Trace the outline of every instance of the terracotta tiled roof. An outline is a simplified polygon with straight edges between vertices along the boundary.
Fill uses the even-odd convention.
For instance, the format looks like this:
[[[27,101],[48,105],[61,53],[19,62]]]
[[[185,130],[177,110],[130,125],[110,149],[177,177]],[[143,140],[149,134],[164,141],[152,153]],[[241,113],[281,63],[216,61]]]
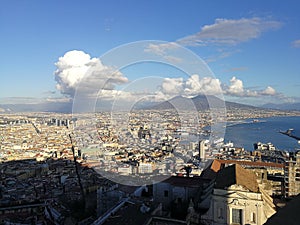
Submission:
[[[240,185],[252,192],[259,192],[259,186],[258,188],[257,178],[255,174],[245,169],[241,166],[237,164],[231,166],[229,166],[219,171],[216,179],[215,188],[220,189],[225,189],[234,184]]]
[[[201,177],[208,179],[215,179],[219,170],[225,166],[221,164],[219,160],[213,160],[210,165],[210,167],[209,165],[206,169],[205,168],[201,174]]]
[[[227,165],[233,164],[237,164],[241,165],[245,167],[249,166],[250,167],[264,167],[281,168],[283,169],[284,168],[284,164],[268,162],[256,162],[237,160],[224,160],[214,159],[209,166],[205,169],[203,171],[201,175],[201,177],[209,179],[215,179],[217,175],[218,171],[225,167]]]
[[[284,168],[284,164],[277,163],[271,162],[257,162],[259,161],[254,162],[250,161],[236,160],[215,160],[222,164],[239,164],[245,166],[262,167],[267,167],[280,168]]]

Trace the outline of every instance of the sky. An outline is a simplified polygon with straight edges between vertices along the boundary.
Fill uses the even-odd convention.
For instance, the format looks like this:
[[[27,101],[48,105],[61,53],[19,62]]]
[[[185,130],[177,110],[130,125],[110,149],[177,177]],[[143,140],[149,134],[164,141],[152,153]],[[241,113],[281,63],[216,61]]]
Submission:
[[[0,103],[32,103],[44,101],[68,101],[74,98],[79,86],[91,87],[102,91],[103,96],[125,96],[124,99],[134,98],[135,94],[146,96],[150,95],[149,89],[154,85],[151,95],[156,100],[169,98],[176,95],[193,96],[200,94],[221,94],[228,100],[256,105],[271,103],[300,102],[300,4],[298,0],[276,1],[244,1],[154,0],[150,1],[140,0],[57,1],[15,0],[0,0],[0,72],[1,76],[0,91]],[[188,74],[180,67],[187,67],[193,58],[190,53],[195,54],[205,64],[202,71],[191,70]],[[164,63],[134,63],[129,60],[137,60],[134,56],[147,57]],[[131,65],[118,68],[110,62],[119,57]],[[85,80],[88,71],[94,74]],[[123,54],[121,50],[126,50],[127,55]],[[135,91],[137,86],[141,87],[139,91]],[[134,82],[141,79],[145,82]]]

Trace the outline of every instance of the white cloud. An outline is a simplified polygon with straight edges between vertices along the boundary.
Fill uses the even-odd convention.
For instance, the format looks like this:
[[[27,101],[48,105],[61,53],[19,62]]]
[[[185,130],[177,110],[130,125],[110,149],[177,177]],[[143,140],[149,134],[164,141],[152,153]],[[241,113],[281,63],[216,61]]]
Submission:
[[[153,53],[164,58],[172,63],[185,60],[178,58],[175,62],[173,58],[168,58],[170,53],[174,48],[178,48],[178,44],[181,46],[215,46],[222,47],[222,51],[220,53],[217,49],[217,54],[212,56],[207,57],[206,62],[212,62],[224,58],[228,57],[240,50],[233,50],[231,46],[235,46],[241,43],[249,41],[260,37],[262,33],[270,30],[274,30],[280,28],[283,24],[281,22],[264,18],[254,17],[252,18],[228,19],[220,18],[216,19],[214,23],[209,25],[205,25],[201,28],[199,32],[191,35],[180,38],[173,42],[162,44],[151,44],[146,47],[145,52]],[[296,47],[300,46],[300,42],[299,44],[296,40],[294,46]]]
[[[182,62],[184,60],[181,58],[169,55],[167,55],[163,57],[164,59],[173,64],[177,64]]]
[[[265,20],[258,17],[252,18],[242,18],[237,20],[229,19],[216,19],[214,24],[208,25],[203,26],[199,32],[195,34],[177,40],[177,43],[186,46],[201,45],[199,46],[216,45],[234,45],[251,40],[257,38],[264,32],[268,30],[280,28],[281,24],[280,22],[273,20]]]
[[[245,89],[245,92],[243,96],[246,97],[257,97],[262,95],[261,92],[262,91],[251,90],[247,89],[246,91]]]
[[[292,46],[296,48],[300,48],[300,39],[298,40],[296,40],[292,42]]]
[[[217,79],[210,77],[203,77],[201,80],[199,76],[200,75],[194,74],[186,81],[185,86],[185,91],[184,89],[185,95],[195,95],[199,94],[216,95],[221,93],[221,82]]]
[[[276,95],[276,90],[270,86],[269,85],[266,89],[261,92],[263,95]]]
[[[254,90],[245,88],[243,81],[235,77],[231,77],[229,85],[222,84],[220,80],[212,77],[204,77],[200,78],[199,74],[194,74],[186,80],[184,80],[181,78],[165,78],[162,83],[160,91],[156,92],[156,96],[155,99],[160,100],[164,100],[180,95],[184,96],[189,97],[195,96],[200,94],[207,95],[216,95],[223,94],[229,96],[238,97],[242,97],[246,98],[248,97],[269,96],[273,96],[278,95],[275,89],[270,86],[263,90]]]
[[[183,79],[184,78],[165,78],[162,83],[161,88],[162,92],[169,95],[175,94],[176,95],[181,94],[183,90],[183,84],[184,86]]]
[[[155,99],[158,100],[164,100],[180,95],[184,96],[189,97],[195,96],[200,94],[211,95],[216,95],[222,93],[221,84],[221,82],[217,79],[210,77],[206,77],[200,78],[198,74],[194,74],[186,80],[183,80],[183,78],[165,78],[162,83],[160,89],[160,90],[155,93]]]
[[[48,102],[56,102],[57,104],[57,102],[61,103],[65,103],[70,102],[73,100],[67,97],[58,97],[56,98],[46,98],[45,101]]]
[[[235,77],[232,77],[230,81],[230,86],[228,88],[226,93],[230,95],[241,96],[243,96],[245,92],[244,91],[244,87],[243,82]]]
[[[277,93],[275,89],[270,86],[263,90],[252,90],[244,88],[244,86],[243,81],[235,77],[232,77],[230,81],[230,85],[228,86],[224,85],[223,89],[225,95],[240,97],[249,97],[268,96],[273,96],[277,95]]]
[[[82,51],[73,50],[68,52],[63,56],[59,58],[55,64],[57,68],[55,72],[55,79],[57,83],[56,88],[58,90],[63,94],[73,97],[76,90],[80,84],[80,90],[87,93],[92,90],[93,91],[103,88],[106,89],[113,89],[115,85],[127,82],[127,78],[123,76],[122,72],[117,71],[113,68],[103,65],[99,58],[92,58],[87,54]]]
[[[175,50],[178,49],[179,45],[174,42],[167,42],[169,43],[155,44],[153,43],[148,45],[144,50],[144,52],[154,54],[161,57],[165,60],[172,64],[182,63],[183,59],[177,56],[175,56],[174,51],[171,55],[170,52]]]
[[[166,53],[166,51],[173,49],[178,48],[178,45],[174,42],[167,42],[169,43],[157,44],[150,44],[146,47],[144,51],[148,53],[153,53],[160,56],[164,56]]]
[[[138,95],[132,92],[125,91],[121,90],[109,90],[101,89],[98,94],[98,98],[101,100],[114,101],[122,100],[123,101],[134,101],[136,100]]]
[[[240,50],[224,49],[220,50],[218,50],[216,54],[208,56],[209,57],[204,57],[205,62],[209,63],[210,62],[214,62],[221,59],[229,57],[234,54],[238,52],[240,52]]]

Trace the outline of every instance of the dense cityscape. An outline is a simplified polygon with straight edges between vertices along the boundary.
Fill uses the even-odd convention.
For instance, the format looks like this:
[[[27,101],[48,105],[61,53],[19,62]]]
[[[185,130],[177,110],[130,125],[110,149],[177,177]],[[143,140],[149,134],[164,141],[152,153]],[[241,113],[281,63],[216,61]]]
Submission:
[[[223,138],[211,138],[214,134],[209,129],[213,124],[209,111],[199,112],[197,126],[187,117],[182,122],[174,111],[137,110],[130,113],[125,124],[121,124],[122,120],[118,120],[118,126],[113,126],[111,114],[107,112],[92,114],[80,114],[76,115],[56,113],[19,113],[1,114],[0,119],[1,156],[0,217],[4,224],[188,224],[219,224],[243,221],[248,224],[263,224],[290,200],[300,193],[300,168],[299,153],[279,150],[271,143],[256,143],[253,149],[245,149],[230,142],[226,143]],[[235,108],[227,111],[227,124],[258,123],[269,117],[299,116],[299,112],[271,110],[257,108],[249,110]],[[137,214],[136,218],[125,217],[133,212]],[[246,207],[243,213],[240,206]],[[152,120],[159,117],[163,120]],[[228,207],[232,210],[226,213]]]

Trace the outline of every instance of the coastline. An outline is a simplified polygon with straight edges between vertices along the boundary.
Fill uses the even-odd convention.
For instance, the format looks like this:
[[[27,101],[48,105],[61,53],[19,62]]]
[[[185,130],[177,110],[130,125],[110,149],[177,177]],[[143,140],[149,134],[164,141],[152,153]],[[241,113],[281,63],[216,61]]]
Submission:
[[[253,150],[253,144],[257,142],[267,143],[271,142],[277,149],[284,150],[293,151],[300,148],[300,146],[297,141],[287,136],[283,135],[278,131],[283,130],[287,130],[291,128],[295,128],[295,135],[300,134],[300,116],[275,116],[262,119],[267,121],[264,123],[260,122],[256,123],[251,122],[249,123],[236,123],[232,126],[228,126],[226,130],[225,139],[226,142],[230,141],[238,146],[243,147],[247,150]]]
[[[273,115],[261,117],[254,117],[236,120],[227,120],[226,123],[225,127],[230,127],[243,124],[261,123],[264,123],[268,121],[268,119],[272,118],[276,118],[293,117],[300,117],[300,113],[299,111],[299,115]],[[227,124],[230,123],[229,125]]]

